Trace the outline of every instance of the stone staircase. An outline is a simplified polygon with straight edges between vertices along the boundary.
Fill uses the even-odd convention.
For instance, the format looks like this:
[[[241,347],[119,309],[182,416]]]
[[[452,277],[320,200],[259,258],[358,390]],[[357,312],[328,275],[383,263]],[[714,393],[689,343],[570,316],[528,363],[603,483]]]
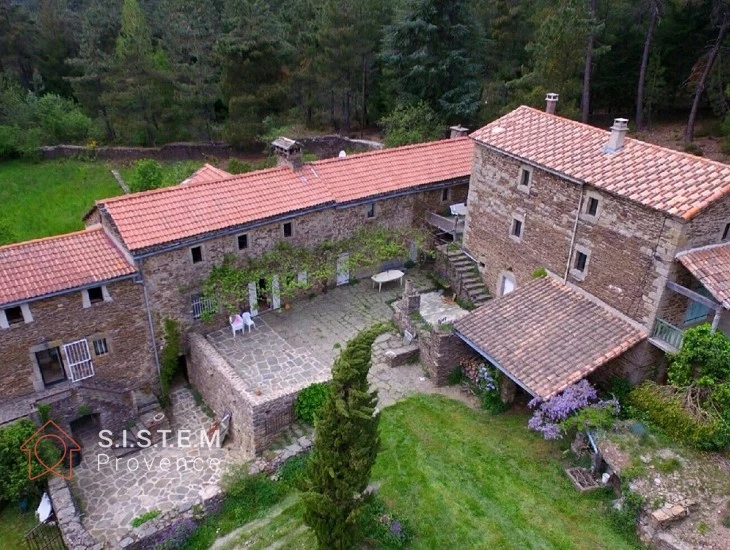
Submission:
[[[297,445],[301,445],[300,439],[304,438],[311,440],[313,436],[313,428],[302,421],[295,421],[280,433],[270,447],[269,450],[274,451],[281,450],[296,444]]]
[[[469,301],[476,307],[481,306],[491,298],[487,287],[484,283],[479,272],[476,262],[470,258],[460,249],[452,249],[446,248],[445,255],[452,269],[456,276],[457,281],[451,281],[455,291],[461,298],[465,294]]]

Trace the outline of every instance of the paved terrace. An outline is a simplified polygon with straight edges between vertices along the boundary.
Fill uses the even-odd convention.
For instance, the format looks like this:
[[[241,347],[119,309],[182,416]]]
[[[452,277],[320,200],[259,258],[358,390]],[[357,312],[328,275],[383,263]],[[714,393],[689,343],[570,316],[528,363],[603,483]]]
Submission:
[[[403,289],[396,281],[383,285],[381,293],[367,280],[363,280],[356,284],[341,286],[308,300],[294,302],[292,309],[265,313],[255,318],[256,328],[242,335],[239,331],[234,338],[229,327],[207,334],[207,339],[243,379],[255,401],[264,401],[298,390],[312,383],[329,379],[332,364],[341,347],[361,330],[381,321],[391,321],[393,311],[389,303],[401,297]],[[420,290],[432,285],[423,273],[411,271],[408,275]]]

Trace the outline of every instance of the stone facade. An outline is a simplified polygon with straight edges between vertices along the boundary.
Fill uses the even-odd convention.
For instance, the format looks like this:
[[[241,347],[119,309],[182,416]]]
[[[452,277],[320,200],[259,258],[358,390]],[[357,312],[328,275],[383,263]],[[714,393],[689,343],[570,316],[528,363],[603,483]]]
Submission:
[[[567,271],[569,280],[614,308],[648,327],[652,325],[683,229],[681,221],[598,189],[580,186],[534,167],[529,190],[518,186],[518,176],[523,165],[517,161],[490,151],[483,147],[476,147],[464,241],[465,248],[478,260],[487,283],[499,297],[502,277],[514,277],[517,286],[526,283],[536,269],[542,267],[561,276]],[[571,244],[574,240],[573,250],[580,250],[588,255],[585,272],[581,274],[574,269],[575,253],[571,254]],[[524,220],[520,239],[511,238],[512,218]],[[587,215],[588,198],[599,199],[597,216]]]
[[[99,413],[102,425],[111,429],[110,424],[118,425],[112,419],[133,409],[131,390],[157,391],[159,384],[142,289],[141,285],[129,278],[106,286],[104,301],[84,305],[81,290],[27,303],[33,318],[32,322],[13,325],[6,329],[0,329],[0,347],[3,351],[3,371],[0,380],[0,393],[3,399],[2,422],[26,415],[33,411],[36,403],[43,402],[51,405],[53,417],[65,426],[77,416],[79,407],[86,404],[93,413]],[[68,358],[63,351],[63,345],[82,340],[87,340],[95,374],[78,382],[71,382]],[[63,360],[66,380],[46,385],[42,376],[36,353],[57,348]],[[94,340],[104,339],[106,348],[95,349]]]
[[[469,185],[457,184],[449,188],[447,200],[443,201],[443,190],[438,189],[399,196],[381,198],[375,202],[375,215],[372,219],[366,216],[368,202],[308,212],[286,220],[258,225],[249,229],[211,238],[194,244],[153,254],[138,261],[148,290],[151,310],[155,319],[159,346],[161,345],[162,323],[167,317],[180,321],[184,332],[203,329],[203,321],[193,320],[193,298],[201,293],[201,284],[215,265],[220,265],[227,255],[238,258],[257,257],[275,248],[278,243],[284,241],[296,247],[312,247],[327,241],[338,241],[350,237],[357,229],[371,225],[390,229],[407,228],[423,222],[426,211],[438,211],[455,202],[465,202]],[[227,325],[227,316],[221,313],[205,329],[221,327]],[[191,246],[201,246],[202,261],[192,263]],[[282,226],[285,221],[292,222],[292,236],[285,239]],[[247,234],[247,248],[239,250],[237,236]],[[115,231],[107,218],[104,226]],[[248,309],[249,305],[245,300],[240,309]],[[363,276],[362,272],[352,275]]]

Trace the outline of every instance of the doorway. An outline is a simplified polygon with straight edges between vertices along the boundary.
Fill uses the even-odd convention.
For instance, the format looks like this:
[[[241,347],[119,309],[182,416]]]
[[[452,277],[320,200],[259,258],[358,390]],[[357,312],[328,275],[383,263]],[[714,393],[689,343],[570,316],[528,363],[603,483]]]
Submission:
[[[58,347],[55,347],[35,352],[36,361],[45,387],[62,382],[66,380],[66,373],[63,364],[62,356]]]

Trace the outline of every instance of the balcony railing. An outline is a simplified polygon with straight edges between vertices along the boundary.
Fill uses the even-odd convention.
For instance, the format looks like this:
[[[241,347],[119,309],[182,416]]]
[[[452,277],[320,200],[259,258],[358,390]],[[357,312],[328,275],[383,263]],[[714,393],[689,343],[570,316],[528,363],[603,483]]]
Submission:
[[[432,212],[427,212],[426,219],[428,223],[436,227],[446,233],[455,234],[462,234],[464,231],[465,222],[463,217],[459,216],[442,216]]]
[[[684,331],[661,319],[657,319],[655,323],[652,338],[660,341],[668,345],[675,350],[681,349],[683,343]]]

